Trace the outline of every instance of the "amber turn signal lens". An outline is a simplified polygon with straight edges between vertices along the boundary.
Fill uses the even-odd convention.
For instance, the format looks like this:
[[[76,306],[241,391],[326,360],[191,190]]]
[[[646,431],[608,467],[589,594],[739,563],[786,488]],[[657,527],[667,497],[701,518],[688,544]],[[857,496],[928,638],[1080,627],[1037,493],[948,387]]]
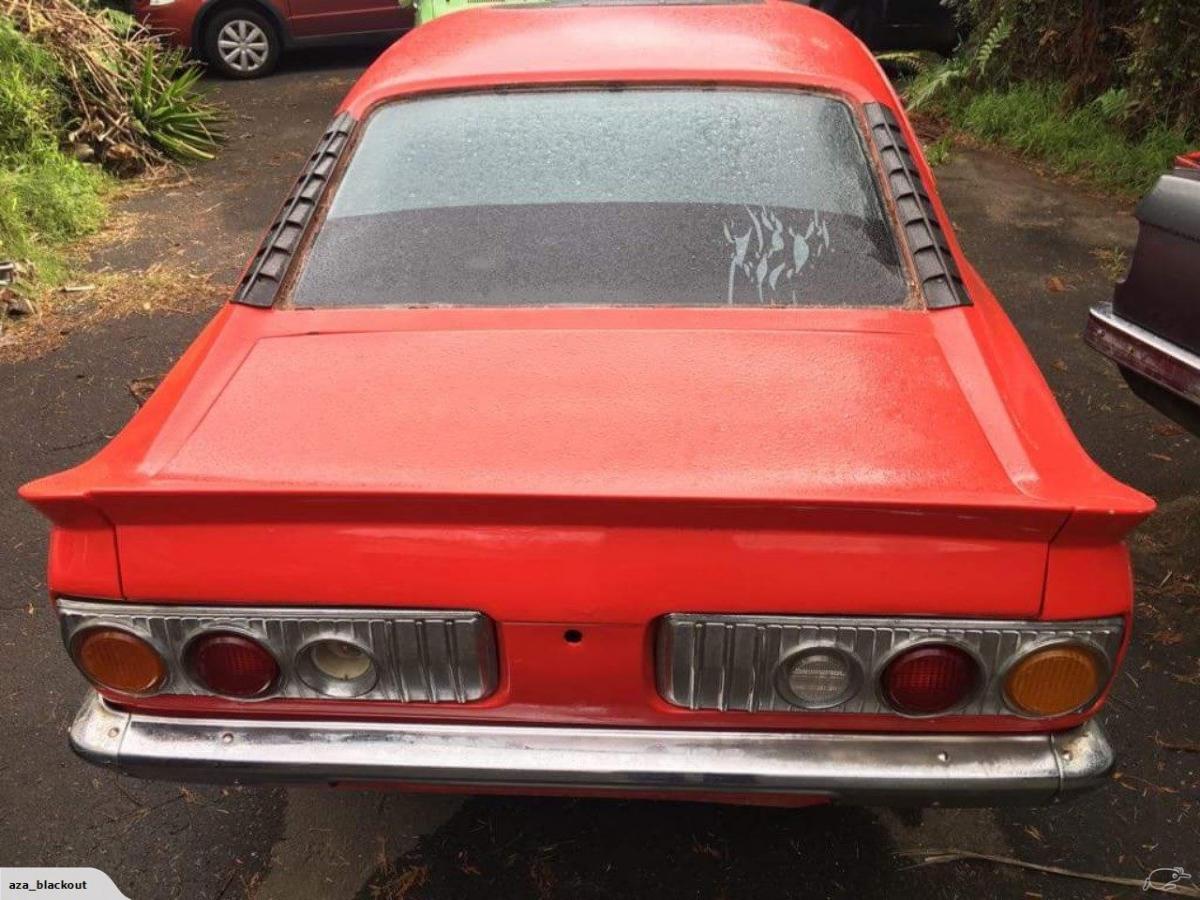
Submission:
[[[1045,717],[1066,714],[1084,706],[1095,698],[1101,686],[1101,665],[1095,653],[1087,648],[1067,645],[1050,647],[1032,652],[1012,667],[1005,681],[1005,694],[1011,706],[1027,715]]]
[[[97,627],[86,631],[76,639],[73,646],[75,661],[85,676],[100,687],[127,694],[144,694],[153,692],[165,682],[166,668],[160,655],[148,642],[132,634],[115,628]]]

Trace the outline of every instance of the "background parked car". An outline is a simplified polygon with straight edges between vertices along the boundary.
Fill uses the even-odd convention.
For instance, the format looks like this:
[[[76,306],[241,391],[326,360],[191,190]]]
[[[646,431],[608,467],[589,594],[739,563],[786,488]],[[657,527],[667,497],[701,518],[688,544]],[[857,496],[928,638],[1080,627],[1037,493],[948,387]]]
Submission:
[[[139,20],[180,47],[193,51],[222,75],[232,78],[255,78],[273,71],[284,51],[295,47],[323,43],[383,40],[397,36],[412,27],[412,10],[402,8],[395,0],[133,0],[133,11]]]
[[[1141,398],[1194,433],[1200,435],[1200,221],[1200,151],[1179,158],[1173,171],[1163,175],[1138,206],[1139,236],[1128,275],[1115,286],[1113,301],[1091,309],[1085,339],[1089,345],[1116,362],[1130,388]]]

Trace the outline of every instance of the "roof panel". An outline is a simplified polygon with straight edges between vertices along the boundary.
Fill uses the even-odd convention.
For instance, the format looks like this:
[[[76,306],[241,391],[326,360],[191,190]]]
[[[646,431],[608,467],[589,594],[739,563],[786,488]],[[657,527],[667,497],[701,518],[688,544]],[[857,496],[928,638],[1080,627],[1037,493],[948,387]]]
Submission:
[[[414,29],[378,59],[350,94],[343,107],[359,117],[376,102],[417,92],[545,83],[643,82],[688,82],[801,84],[843,92],[863,102],[891,99],[891,89],[867,49],[849,32],[825,14],[785,0],[766,0],[760,3],[697,4],[494,6],[450,14]]]

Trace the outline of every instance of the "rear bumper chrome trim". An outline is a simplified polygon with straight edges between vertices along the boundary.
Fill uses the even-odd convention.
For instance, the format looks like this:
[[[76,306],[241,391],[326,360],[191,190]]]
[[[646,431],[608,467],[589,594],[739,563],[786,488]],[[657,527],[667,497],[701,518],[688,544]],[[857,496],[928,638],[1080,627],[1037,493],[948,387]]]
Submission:
[[[1093,307],[1090,311],[1084,339],[1091,347],[1120,365],[1132,370],[1193,403],[1200,404],[1200,356],[1125,319],[1115,313],[1110,302]]]
[[[820,796],[861,803],[891,802],[990,805],[1003,802],[1040,803],[1101,783],[1114,764],[1113,752],[1099,725],[1091,721],[1073,730],[1050,735],[933,735],[752,732],[489,725],[177,718],[117,711],[91,691],[70,730],[71,747],[85,760],[135,775],[182,781],[315,783],[362,782],[520,788],[595,790]]]

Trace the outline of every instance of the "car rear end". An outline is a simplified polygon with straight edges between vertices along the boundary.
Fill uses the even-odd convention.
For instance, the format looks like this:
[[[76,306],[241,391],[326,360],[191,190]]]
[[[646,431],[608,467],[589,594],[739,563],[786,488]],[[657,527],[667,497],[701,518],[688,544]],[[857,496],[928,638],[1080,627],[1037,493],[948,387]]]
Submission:
[[[488,10],[449,16],[414,31],[367,76],[325,135],[238,290],[134,421],[96,460],[23,489],[54,524],[49,580],[68,653],[94,687],[71,731],[73,747],[91,761],[151,777],[678,797],[746,802],[1037,803],[1099,783],[1114,761],[1096,718],[1128,642],[1132,588],[1123,537],[1150,509],[1148,501],[1099,472],[1074,441],[1039,374],[976,274],[962,268],[890,90],[861,47],[826,18],[785,3],[753,7]],[[659,40],[633,53],[622,37],[652,24]],[[761,72],[733,69],[742,58],[774,60]],[[771,34],[806,35],[784,53]]]

